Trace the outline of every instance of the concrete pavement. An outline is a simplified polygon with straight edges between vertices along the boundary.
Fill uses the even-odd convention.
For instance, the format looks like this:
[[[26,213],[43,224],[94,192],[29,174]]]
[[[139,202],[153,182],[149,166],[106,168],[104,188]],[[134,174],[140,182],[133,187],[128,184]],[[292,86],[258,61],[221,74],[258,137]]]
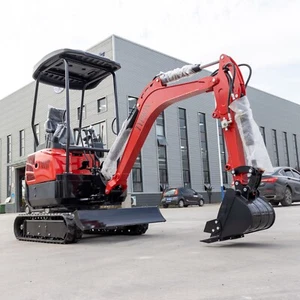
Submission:
[[[78,244],[62,245],[22,242],[16,240],[12,231],[12,226],[15,215],[11,214],[0,215],[0,298],[4,300],[16,299],[29,300],[42,299],[103,300],[101,299],[124,300],[173,300],[222,299],[227,300],[278,299],[300,299],[300,206],[282,207],[276,208],[276,222],[269,230],[247,235],[241,239],[211,244],[200,243],[199,240],[210,236],[202,231],[207,220],[216,218],[219,205],[206,205],[202,207],[178,208],[161,209],[168,222],[152,225],[144,236],[85,237]]]

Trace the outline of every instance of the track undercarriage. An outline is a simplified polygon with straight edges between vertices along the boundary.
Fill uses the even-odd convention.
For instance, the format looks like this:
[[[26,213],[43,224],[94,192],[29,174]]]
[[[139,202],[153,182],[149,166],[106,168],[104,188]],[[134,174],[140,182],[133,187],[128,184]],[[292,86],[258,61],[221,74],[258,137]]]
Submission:
[[[14,226],[14,230],[16,238],[20,240],[26,241],[30,241],[52,243],[58,243],[62,244],[73,243],[80,239],[82,235],[82,231],[78,229],[74,221],[74,217],[72,213],[52,213],[48,214],[44,213],[35,213],[31,214],[24,214],[20,215],[15,219]]]
[[[67,244],[74,243],[81,239],[84,234],[115,235],[142,235],[148,230],[148,223],[161,222],[165,221],[157,207],[145,207],[141,208],[131,208],[99,210],[85,210],[63,213],[42,213],[21,214],[15,218],[14,229],[15,235],[18,240],[24,241],[63,244]]]

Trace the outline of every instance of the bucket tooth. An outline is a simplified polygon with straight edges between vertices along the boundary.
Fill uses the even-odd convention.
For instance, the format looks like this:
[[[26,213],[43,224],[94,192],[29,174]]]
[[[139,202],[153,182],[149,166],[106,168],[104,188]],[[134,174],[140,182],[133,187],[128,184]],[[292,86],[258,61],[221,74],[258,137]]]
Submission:
[[[228,189],[223,200],[216,220],[207,221],[204,231],[211,234],[210,238],[201,240],[201,242],[209,243],[231,239],[235,239],[243,237],[246,234],[270,228],[273,224],[275,220],[275,213],[273,207],[266,201],[258,197],[252,200],[248,200],[237,192],[232,189]]]

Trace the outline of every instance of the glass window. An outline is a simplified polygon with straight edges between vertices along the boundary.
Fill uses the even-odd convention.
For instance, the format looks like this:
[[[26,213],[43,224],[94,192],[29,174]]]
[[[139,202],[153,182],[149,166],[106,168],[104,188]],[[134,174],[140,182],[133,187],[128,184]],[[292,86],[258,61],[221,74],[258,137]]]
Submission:
[[[40,135],[39,124],[36,124],[34,127],[35,131],[38,141],[40,141]]]
[[[287,132],[283,132],[283,140],[284,156],[286,166],[290,166],[290,162],[289,158],[288,147]]]
[[[184,129],[182,130],[186,129],[186,119],[184,118],[180,119],[182,118],[179,119],[180,130],[181,130]]]
[[[12,160],[12,139],[11,135],[8,135],[7,138],[7,163],[10,163]]]
[[[226,170],[225,171],[226,159],[226,150],[225,146],[224,135],[220,120],[218,120],[218,132],[219,136],[220,154],[222,169],[223,169],[222,176],[223,182],[224,184],[228,184],[228,174]]]
[[[275,129],[272,129],[272,140],[274,155],[274,166],[279,166],[280,163],[279,160],[278,146],[277,141],[277,133]]]
[[[294,177],[292,171],[287,169],[284,171],[285,175],[285,176]]]
[[[164,189],[165,189],[165,188],[168,184],[168,174],[166,169],[160,169],[159,172],[160,180],[161,184],[161,188]]]
[[[157,125],[163,126],[164,128],[164,112],[163,112],[158,115],[160,116],[158,116],[156,121]]]
[[[164,112],[161,112],[157,118],[156,121],[156,135],[157,139],[158,157],[159,187],[162,192],[166,187],[170,186],[169,185],[168,178],[168,172],[167,151],[167,141],[165,135],[165,117]]]
[[[86,117],[86,109],[85,105],[83,105],[82,110],[82,119],[85,119]],[[77,117],[79,121],[80,119],[80,115],[81,109],[79,106],[77,109]]]
[[[158,154],[159,168],[160,182],[160,186],[162,186],[164,187],[168,185],[168,176],[167,165],[167,161],[166,146],[161,146],[158,146]]]
[[[157,136],[164,136],[164,127],[162,125],[158,125],[157,123],[156,128],[156,132]]]
[[[187,153],[188,145],[187,139],[183,138],[181,140],[181,148],[182,152]]]
[[[132,169],[132,176],[133,188],[133,192],[142,192],[143,190],[142,170],[142,162],[141,155],[140,153],[136,160]]]
[[[259,127],[259,128],[265,144],[266,146],[266,139],[265,132],[265,128],[262,126]]]
[[[184,186],[186,187],[190,187],[191,183],[190,182],[190,174],[189,170],[183,170],[183,176]]]
[[[165,160],[167,156],[166,153],[166,147],[161,146],[159,147],[158,148],[158,155],[159,159],[161,159]]]
[[[137,97],[129,96],[127,97],[128,103],[128,109],[129,115],[135,106],[138,100],[138,98]]]
[[[100,113],[107,111],[107,102],[106,97],[104,97],[97,100],[97,112]]]
[[[179,118],[183,120],[185,120],[186,116],[186,110],[181,108],[179,108]]]
[[[107,148],[107,130],[106,121],[101,121],[103,122],[96,123],[92,125],[95,131],[96,136],[100,139],[103,144],[103,147],[106,148]]]
[[[178,195],[178,189],[168,189],[168,190],[164,192],[164,196],[167,196]]]
[[[189,166],[189,162],[186,158],[186,160],[182,160],[182,164],[183,170],[188,170]]]
[[[40,143],[40,135],[39,124],[35,124],[34,126],[34,130],[37,137],[38,143]],[[35,142],[35,140],[34,143],[34,151],[36,151],[37,144],[36,146]]]
[[[204,182],[206,183],[210,181],[210,175],[208,171],[203,171],[204,178]]]
[[[8,198],[11,194],[12,177],[12,168],[13,167],[9,166],[7,168],[7,196]]]
[[[296,165],[295,168],[300,171],[299,160],[298,151],[297,138],[296,134],[293,134],[293,147],[295,158]]]
[[[167,142],[165,137],[163,136],[157,136],[157,141],[159,146],[167,146]]]
[[[186,128],[180,128],[180,135],[182,138],[183,139],[187,140],[187,133]]]
[[[161,191],[168,187],[168,178],[167,161],[167,157],[166,150],[167,142],[165,136],[165,129],[164,112],[161,112],[157,118],[156,121],[156,132],[158,147],[158,156],[159,166],[158,164],[159,172],[159,188]]]
[[[300,173],[295,170],[292,170],[292,172],[295,178],[296,177],[298,179],[300,179]]]
[[[201,150],[202,164],[203,170],[204,184],[210,184],[209,158],[208,151],[207,131],[206,126],[206,117],[205,113],[198,112],[199,119],[200,139],[201,146]]]
[[[107,148],[107,130],[106,121],[102,121],[102,122],[95,123],[88,126],[83,127],[82,129],[87,129],[91,126],[94,130],[94,132],[97,137],[103,144],[103,148]],[[74,137],[77,142],[78,135],[78,131],[74,131]],[[80,138],[84,138],[86,134],[82,134],[84,135]]]
[[[185,109],[181,108],[179,108],[179,115],[180,135],[180,143],[181,153],[182,165],[183,179],[183,183],[185,187],[191,187],[190,170],[189,153],[187,128],[186,111]]]
[[[19,146],[20,146],[19,150],[19,154],[20,156],[24,156],[25,154],[25,132],[26,131],[22,130],[20,131],[19,132]]]
[[[106,121],[104,121],[99,123],[99,135],[101,139],[104,146],[105,147],[107,148],[107,132]]]
[[[184,190],[184,194],[187,196],[191,196],[195,195],[195,191],[191,189],[187,188],[185,189]]]
[[[140,152],[134,164],[133,168],[131,172],[132,176],[133,192],[142,192],[143,190],[143,186],[142,167],[142,161],[141,154]],[[130,114],[136,105],[138,99],[137,97],[129,96],[127,97],[128,105],[128,114]]]

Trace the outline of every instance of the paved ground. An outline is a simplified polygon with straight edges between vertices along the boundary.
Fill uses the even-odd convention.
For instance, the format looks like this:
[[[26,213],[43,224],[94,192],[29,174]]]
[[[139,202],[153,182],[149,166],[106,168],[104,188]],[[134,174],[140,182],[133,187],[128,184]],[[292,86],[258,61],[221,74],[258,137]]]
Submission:
[[[262,232],[250,234],[241,239],[207,245],[198,241],[209,236],[203,230],[206,221],[216,217],[219,205],[207,205],[202,207],[162,209],[162,212],[168,222],[152,225],[146,235],[138,237],[86,237],[77,244],[69,245],[57,245],[20,242],[15,239],[12,232],[12,225],[15,214],[0,215],[0,298],[4,300],[12,299],[33,300],[63,299],[100,300],[104,299],[161,300],[234,299],[300,299],[300,206],[280,207],[276,208],[277,218],[275,225],[270,229]]]

